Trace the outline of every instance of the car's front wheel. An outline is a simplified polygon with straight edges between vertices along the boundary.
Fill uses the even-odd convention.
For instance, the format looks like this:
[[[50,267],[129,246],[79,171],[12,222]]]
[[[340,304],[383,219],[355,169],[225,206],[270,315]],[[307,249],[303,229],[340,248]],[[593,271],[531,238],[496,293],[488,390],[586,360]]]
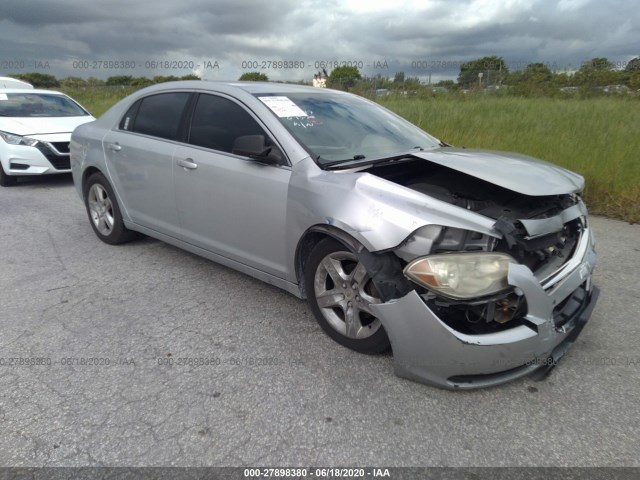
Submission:
[[[12,186],[16,184],[17,182],[17,177],[6,174],[3,167],[1,163],[0,164],[0,186],[5,187]]]
[[[355,254],[343,244],[333,239],[325,239],[317,244],[310,254],[305,273],[308,302],[319,324],[327,334],[339,343],[354,350],[365,353],[377,353],[387,350],[390,345],[385,331],[380,321],[373,312],[369,305],[382,302],[363,264],[359,262]]]
[[[111,186],[102,173],[94,173],[88,179],[84,188],[84,192],[85,204],[92,228],[98,237],[106,243],[113,244],[121,244],[132,240],[138,237],[136,233],[125,228],[119,206]]]

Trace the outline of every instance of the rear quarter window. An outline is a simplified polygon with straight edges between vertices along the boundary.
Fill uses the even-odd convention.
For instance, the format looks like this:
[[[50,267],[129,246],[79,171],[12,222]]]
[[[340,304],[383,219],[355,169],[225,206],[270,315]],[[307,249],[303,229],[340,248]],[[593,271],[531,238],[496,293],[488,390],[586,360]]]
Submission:
[[[137,112],[142,100],[138,100],[131,106],[127,112],[122,118],[119,125],[119,129],[127,131],[133,131],[133,126]]]

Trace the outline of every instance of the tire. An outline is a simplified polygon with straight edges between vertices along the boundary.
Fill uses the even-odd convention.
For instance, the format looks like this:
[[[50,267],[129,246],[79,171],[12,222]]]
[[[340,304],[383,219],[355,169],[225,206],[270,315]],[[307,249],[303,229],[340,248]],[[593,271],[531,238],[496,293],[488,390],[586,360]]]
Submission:
[[[138,237],[137,233],[125,228],[119,206],[111,186],[102,173],[94,173],[89,177],[84,186],[84,201],[91,225],[98,238],[104,242],[113,245],[125,243],[133,240]]]
[[[362,353],[372,354],[384,352],[390,348],[389,340],[380,320],[373,315],[368,305],[382,302],[368,274],[353,252],[343,244],[333,239],[324,239],[315,246],[310,255],[304,274],[307,287],[307,297],[310,307],[320,326],[329,336],[342,345]],[[348,317],[354,321],[348,322]]]
[[[5,172],[1,163],[0,164],[0,186],[5,187],[14,186],[17,182],[17,177],[8,175]]]

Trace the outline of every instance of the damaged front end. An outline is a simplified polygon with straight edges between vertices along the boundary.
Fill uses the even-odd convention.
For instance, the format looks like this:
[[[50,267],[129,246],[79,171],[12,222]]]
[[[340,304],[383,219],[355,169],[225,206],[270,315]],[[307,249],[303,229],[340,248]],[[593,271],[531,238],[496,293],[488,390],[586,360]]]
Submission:
[[[498,384],[533,373],[540,375],[549,371],[572,344],[591,314],[598,296],[598,289],[592,285],[591,277],[595,264],[594,240],[588,222],[586,208],[576,193],[541,196],[526,195],[444,168],[425,168],[424,163],[411,162],[385,171],[385,167],[373,167],[367,172],[459,207],[461,217],[468,211],[494,219],[493,230],[484,233],[443,225],[427,225],[417,229],[397,247],[373,253],[362,253],[361,258],[385,302],[371,307],[387,331],[393,350],[396,375],[447,388],[471,389]]]

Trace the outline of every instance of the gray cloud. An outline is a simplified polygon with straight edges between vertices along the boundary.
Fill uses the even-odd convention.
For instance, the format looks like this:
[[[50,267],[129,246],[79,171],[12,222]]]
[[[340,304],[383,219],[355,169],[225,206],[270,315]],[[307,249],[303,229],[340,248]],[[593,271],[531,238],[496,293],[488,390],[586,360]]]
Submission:
[[[604,3],[593,0],[528,1],[510,0],[489,3],[472,0],[414,2],[415,6],[400,3],[393,9],[366,8],[358,3],[310,0],[250,1],[160,0],[152,4],[132,4],[127,0],[104,0],[100,2],[65,0],[52,4],[45,0],[35,0],[26,5],[16,0],[4,0],[0,17],[0,61],[5,63],[0,75],[33,70],[38,61],[48,61],[51,74],[105,77],[118,74],[147,75],[189,74],[189,69],[151,69],[149,62],[161,60],[193,61],[195,65],[219,61],[219,70],[204,71],[207,78],[235,79],[244,71],[243,62],[290,60],[304,61],[306,68],[295,70],[265,70],[271,79],[311,79],[318,61],[334,60],[358,62],[365,74],[389,76],[400,70],[412,75],[456,76],[459,63],[486,55],[503,56],[514,68],[530,62],[546,62],[559,68],[575,68],[585,60],[599,55],[622,62],[640,53],[640,15],[634,0],[615,0]],[[79,60],[90,62],[104,60],[135,60],[138,68],[123,71],[77,68]],[[24,69],[9,68],[24,64]]]

